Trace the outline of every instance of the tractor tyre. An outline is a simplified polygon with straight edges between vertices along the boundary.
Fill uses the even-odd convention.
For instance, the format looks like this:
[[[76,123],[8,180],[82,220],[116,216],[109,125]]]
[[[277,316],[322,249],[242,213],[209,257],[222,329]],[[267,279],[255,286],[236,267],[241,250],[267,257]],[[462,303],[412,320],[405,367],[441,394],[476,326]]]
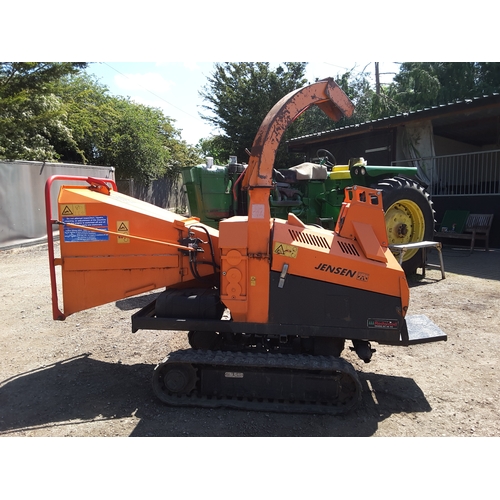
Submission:
[[[415,242],[433,240],[435,222],[433,205],[429,195],[425,189],[418,181],[401,176],[396,176],[384,179],[371,186],[382,191],[382,195],[388,239],[388,244],[405,244]],[[405,252],[402,268],[407,275],[414,274],[418,268],[422,266],[422,249]]]

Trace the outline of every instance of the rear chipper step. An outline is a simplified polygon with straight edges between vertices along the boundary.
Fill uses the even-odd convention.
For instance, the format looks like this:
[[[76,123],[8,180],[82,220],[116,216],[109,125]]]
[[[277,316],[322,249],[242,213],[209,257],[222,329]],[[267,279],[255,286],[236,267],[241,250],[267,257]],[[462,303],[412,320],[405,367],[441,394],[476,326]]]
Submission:
[[[164,403],[174,406],[191,406],[209,408],[227,407],[237,409],[300,413],[332,414],[336,415],[348,412],[358,404],[361,398],[361,384],[353,366],[343,359],[330,356],[316,356],[299,354],[243,353],[239,352],[198,350],[189,349],[173,352],[155,368],[153,375],[153,389],[157,397]]]

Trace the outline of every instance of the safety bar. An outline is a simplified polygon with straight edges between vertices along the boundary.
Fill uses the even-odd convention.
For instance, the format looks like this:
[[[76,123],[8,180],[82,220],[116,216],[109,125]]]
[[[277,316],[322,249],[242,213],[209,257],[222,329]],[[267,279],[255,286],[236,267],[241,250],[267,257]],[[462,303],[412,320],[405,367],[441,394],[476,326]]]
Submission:
[[[45,190],[45,197],[46,219],[50,277],[51,282],[52,304],[53,320],[64,320],[66,317],[63,312],[59,309],[55,268],[56,264],[54,253],[54,245],[52,225],[58,222],[53,218],[51,200],[51,189],[53,182],[61,180],[78,181],[88,182],[90,186],[97,184],[102,185],[111,184],[113,190],[118,191],[117,186],[115,181],[110,179],[79,176],[61,175],[53,175],[46,181]]]

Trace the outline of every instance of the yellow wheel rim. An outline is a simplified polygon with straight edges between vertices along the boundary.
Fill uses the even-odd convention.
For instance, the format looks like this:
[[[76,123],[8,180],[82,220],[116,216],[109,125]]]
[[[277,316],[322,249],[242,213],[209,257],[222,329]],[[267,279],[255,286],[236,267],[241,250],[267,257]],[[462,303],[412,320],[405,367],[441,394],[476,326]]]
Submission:
[[[416,203],[407,199],[403,199],[397,201],[388,208],[385,213],[385,218],[388,240],[389,245],[394,244],[404,244],[423,241],[425,232],[425,225],[423,213]],[[413,257],[419,250],[411,250],[404,253],[404,262]]]

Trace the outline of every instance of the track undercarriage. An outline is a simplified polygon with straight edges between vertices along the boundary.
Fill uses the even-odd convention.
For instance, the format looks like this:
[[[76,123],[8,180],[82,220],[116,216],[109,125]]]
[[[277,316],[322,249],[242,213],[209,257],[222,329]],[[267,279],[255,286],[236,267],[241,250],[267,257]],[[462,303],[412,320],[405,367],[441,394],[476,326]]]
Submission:
[[[361,383],[353,366],[340,356],[344,348],[345,338],[324,336],[325,332],[321,329],[311,330],[311,327],[301,326],[303,334],[299,335],[290,326],[274,325],[240,324],[227,318],[219,320],[199,318],[175,318],[158,315],[157,299],[132,316],[132,330],[146,329],[153,330],[189,331],[188,338],[191,349],[174,351],[155,367],[152,383],[155,395],[163,402],[171,406],[185,406],[211,408],[223,407],[236,409],[337,415],[350,412],[361,400]],[[443,340],[447,337],[424,317],[408,318],[409,337],[398,342],[404,345]],[[368,363],[374,350],[367,340],[351,339],[355,352]],[[245,327],[257,333],[248,334],[240,331]],[[308,329],[320,335],[307,335]],[[292,334],[285,334],[287,329],[292,330]],[[269,334],[274,329],[277,333]]]
[[[191,349],[172,353],[153,371],[153,389],[158,398],[165,403],[175,406],[196,406],[208,408],[222,407],[239,409],[301,413],[341,414],[352,409],[359,402],[361,395],[361,385],[353,366],[343,359],[330,356],[321,356],[267,353],[259,352],[214,351]]]
[[[154,370],[152,383],[155,394],[164,403],[174,406],[192,406],[210,408],[224,407],[229,408],[300,413],[343,414],[356,406],[361,396],[361,385],[353,366],[339,357],[344,347],[344,339],[303,336],[295,334],[285,334],[285,328],[279,329],[277,334],[269,333],[270,325],[261,325],[262,331],[258,332],[258,325],[242,325],[231,321],[228,316],[220,320],[210,319],[219,315],[210,311],[206,317],[175,319],[168,316],[169,302],[165,292],[156,300],[133,317],[133,331],[142,328],[169,329],[173,330],[191,328],[187,336],[192,349],[176,351],[167,356]],[[247,333],[240,331],[244,326],[252,331],[252,326],[256,333]],[[210,297],[202,293],[198,297],[210,302]],[[175,306],[179,305],[178,296],[174,293]],[[181,294],[183,303],[189,293]],[[203,325],[205,329],[196,328]]]

